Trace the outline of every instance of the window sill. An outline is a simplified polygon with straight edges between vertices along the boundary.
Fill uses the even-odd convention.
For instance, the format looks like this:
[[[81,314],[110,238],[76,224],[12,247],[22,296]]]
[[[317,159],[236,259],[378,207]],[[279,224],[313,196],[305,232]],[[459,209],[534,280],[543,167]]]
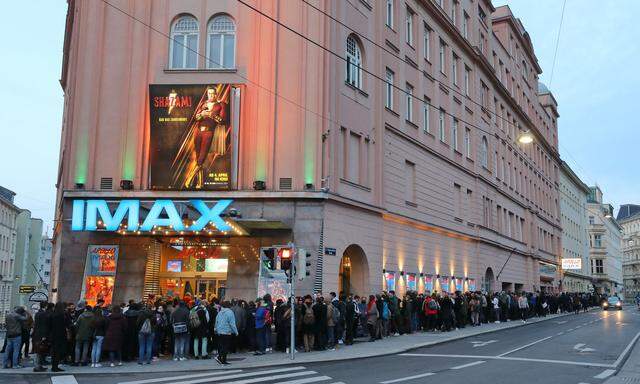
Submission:
[[[340,182],[359,189],[369,192],[371,191],[371,188],[368,187],[358,183],[342,178],[340,178]]]
[[[455,217],[454,218],[454,219],[456,222],[463,223],[463,220],[461,218]]]
[[[454,148],[454,154],[458,155],[460,157],[464,156],[463,155],[458,149]]]
[[[407,201],[405,201],[405,204],[412,207],[417,208],[417,204],[413,202]]]
[[[198,69],[177,69],[165,68],[164,71],[166,73],[237,73],[237,68],[221,69],[216,69],[210,68],[202,69],[196,68]]]
[[[414,45],[413,45],[410,43],[405,41],[406,45],[412,50],[415,52],[415,48]]]
[[[395,117],[399,117],[399,114],[397,113],[393,110],[386,106],[385,105],[385,110],[389,112],[395,116]]]
[[[409,120],[405,120],[406,124],[407,124],[412,127],[416,129],[419,129],[419,126],[411,121]]]
[[[368,93],[364,92],[363,90],[356,86],[352,84],[347,81],[345,81],[345,85],[361,94],[361,95],[365,97],[369,97]]]
[[[424,130],[423,128],[422,132],[426,135],[430,136],[432,139],[436,139],[435,138],[434,134],[427,130]]]
[[[444,141],[442,140],[440,140],[440,144],[441,144],[447,148],[450,148],[450,145]]]

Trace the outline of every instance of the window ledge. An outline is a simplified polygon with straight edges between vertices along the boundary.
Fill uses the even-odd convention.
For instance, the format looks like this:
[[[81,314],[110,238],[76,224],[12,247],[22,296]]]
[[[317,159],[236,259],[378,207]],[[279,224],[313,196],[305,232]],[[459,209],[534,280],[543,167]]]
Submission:
[[[399,117],[399,114],[393,110],[386,106],[385,105],[385,110],[389,112],[394,115],[394,116]]]
[[[412,207],[417,208],[418,205],[416,203],[408,201],[405,201],[405,204]]]
[[[406,119],[405,121],[406,123],[407,124],[416,129],[419,129],[419,126],[413,122],[409,120]]]
[[[345,81],[345,85],[361,94],[361,95],[365,97],[369,97],[368,93],[364,92],[363,90],[356,86],[352,84],[347,81]]]
[[[368,187],[358,183],[342,178],[340,178],[340,182],[356,188],[362,189],[363,190],[369,192],[371,191],[371,188]]]
[[[177,69],[165,68],[164,71],[166,73],[237,73],[237,68],[233,68],[215,69],[211,68],[203,69]]]

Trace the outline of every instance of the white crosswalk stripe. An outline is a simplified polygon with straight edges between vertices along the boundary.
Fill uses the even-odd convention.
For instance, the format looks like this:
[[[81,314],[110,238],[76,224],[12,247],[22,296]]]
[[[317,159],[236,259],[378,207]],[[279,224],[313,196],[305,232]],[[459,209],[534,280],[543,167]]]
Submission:
[[[235,384],[248,384],[266,382],[277,384],[305,384],[325,382],[333,379],[312,370],[308,370],[302,366],[296,366],[271,369],[266,369],[248,372],[241,369],[231,370],[220,370],[203,373],[198,373],[138,380],[122,382],[117,384],[196,384],[214,383]],[[345,384],[343,383],[332,383],[335,384]]]

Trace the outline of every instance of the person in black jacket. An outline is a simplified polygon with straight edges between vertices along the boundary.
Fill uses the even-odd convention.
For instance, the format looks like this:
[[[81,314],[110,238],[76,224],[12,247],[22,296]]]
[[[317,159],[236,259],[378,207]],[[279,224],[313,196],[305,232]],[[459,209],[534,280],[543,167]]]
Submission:
[[[100,361],[102,350],[102,346],[106,332],[106,320],[104,316],[104,312],[103,308],[99,307],[94,307],[94,315],[92,327],[93,331],[93,339],[91,351],[91,366],[95,368],[101,367]]]
[[[135,359],[138,349],[137,321],[140,309],[140,305],[136,303],[130,303],[129,307],[123,315],[127,322],[126,334],[122,351],[122,357],[123,361],[131,361]]]
[[[345,329],[345,345],[352,345],[354,341],[354,336],[356,331],[357,323],[356,303],[355,303],[352,295],[349,295],[346,301],[344,313]]]
[[[442,323],[442,330],[447,332],[451,330],[452,324],[453,303],[450,297],[445,291],[443,296],[440,302],[440,316]]]
[[[191,309],[190,314],[190,327],[193,340],[193,352],[195,359],[204,359],[208,358],[208,341],[210,325],[210,317],[207,309],[208,303],[205,299],[198,303],[198,305]],[[198,316],[198,325],[194,327],[191,316]]]
[[[49,338],[51,343],[52,372],[60,372],[64,371],[58,367],[60,362],[66,355],[67,351],[67,347],[70,330],[69,330],[71,322],[67,316],[64,303],[63,302],[56,303],[50,319],[50,334]]]
[[[157,324],[157,320],[155,315],[149,308],[145,307],[138,311],[136,323],[136,329],[138,340],[139,349],[138,354],[138,364],[142,365],[143,363],[150,364],[152,356],[153,341]]]
[[[53,309],[53,305],[43,301],[44,302],[40,302],[40,308],[34,317],[34,325],[32,339],[33,346],[37,354],[35,366],[33,370],[35,372],[42,372],[47,370],[43,366],[45,362],[45,358],[49,348],[49,337],[51,330],[50,320],[51,310]]]
[[[316,300],[316,304],[313,305],[312,310],[314,311],[315,323],[315,345],[316,349],[321,350],[326,350],[327,346],[327,307],[324,301],[324,296],[319,295]]]

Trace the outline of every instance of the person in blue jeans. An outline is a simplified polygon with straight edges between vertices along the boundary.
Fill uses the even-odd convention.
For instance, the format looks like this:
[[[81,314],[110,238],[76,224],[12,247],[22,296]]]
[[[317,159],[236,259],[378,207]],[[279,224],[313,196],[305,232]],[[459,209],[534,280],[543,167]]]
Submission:
[[[103,314],[103,310],[99,307],[94,307],[93,330],[93,339],[91,351],[91,367],[96,368],[101,367],[100,361],[102,350],[102,346],[104,339],[106,331],[106,320]]]
[[[180,301],[177,307],[170,316],[170,322],[172,325],[174,336],[174,361],[182,361],[187,360],[185,354],[188,347],[189,335],[187,326],[189,319],[189,312],[184,301]]]
[[[7,314],[5,319],[6,331],[6,348],[3,363],[3,367],[7,369],[11,367],[17,369],[22,367],[19,363],[20,351],[22,343],[22,330],[24,322],[27,320],[25,308],[21,307],[17,307],[12,313]]]
[[[255,321],[256,339],[257,349],[254,354],[257,355],[264,355],[266,350],[267,344],[267,336],[270,329],[270,324],[268,325],[268,321],[269,313],[268,304],[259,299],[256,302],[257,309],[256,310]]]
[[[150,364],[151,362],[154,336],[157,326],[157,320],[155,315],[147,306],[140,311],[136,322],[139,348],[138,359],[138,364],[142,365],[143,363]]]

